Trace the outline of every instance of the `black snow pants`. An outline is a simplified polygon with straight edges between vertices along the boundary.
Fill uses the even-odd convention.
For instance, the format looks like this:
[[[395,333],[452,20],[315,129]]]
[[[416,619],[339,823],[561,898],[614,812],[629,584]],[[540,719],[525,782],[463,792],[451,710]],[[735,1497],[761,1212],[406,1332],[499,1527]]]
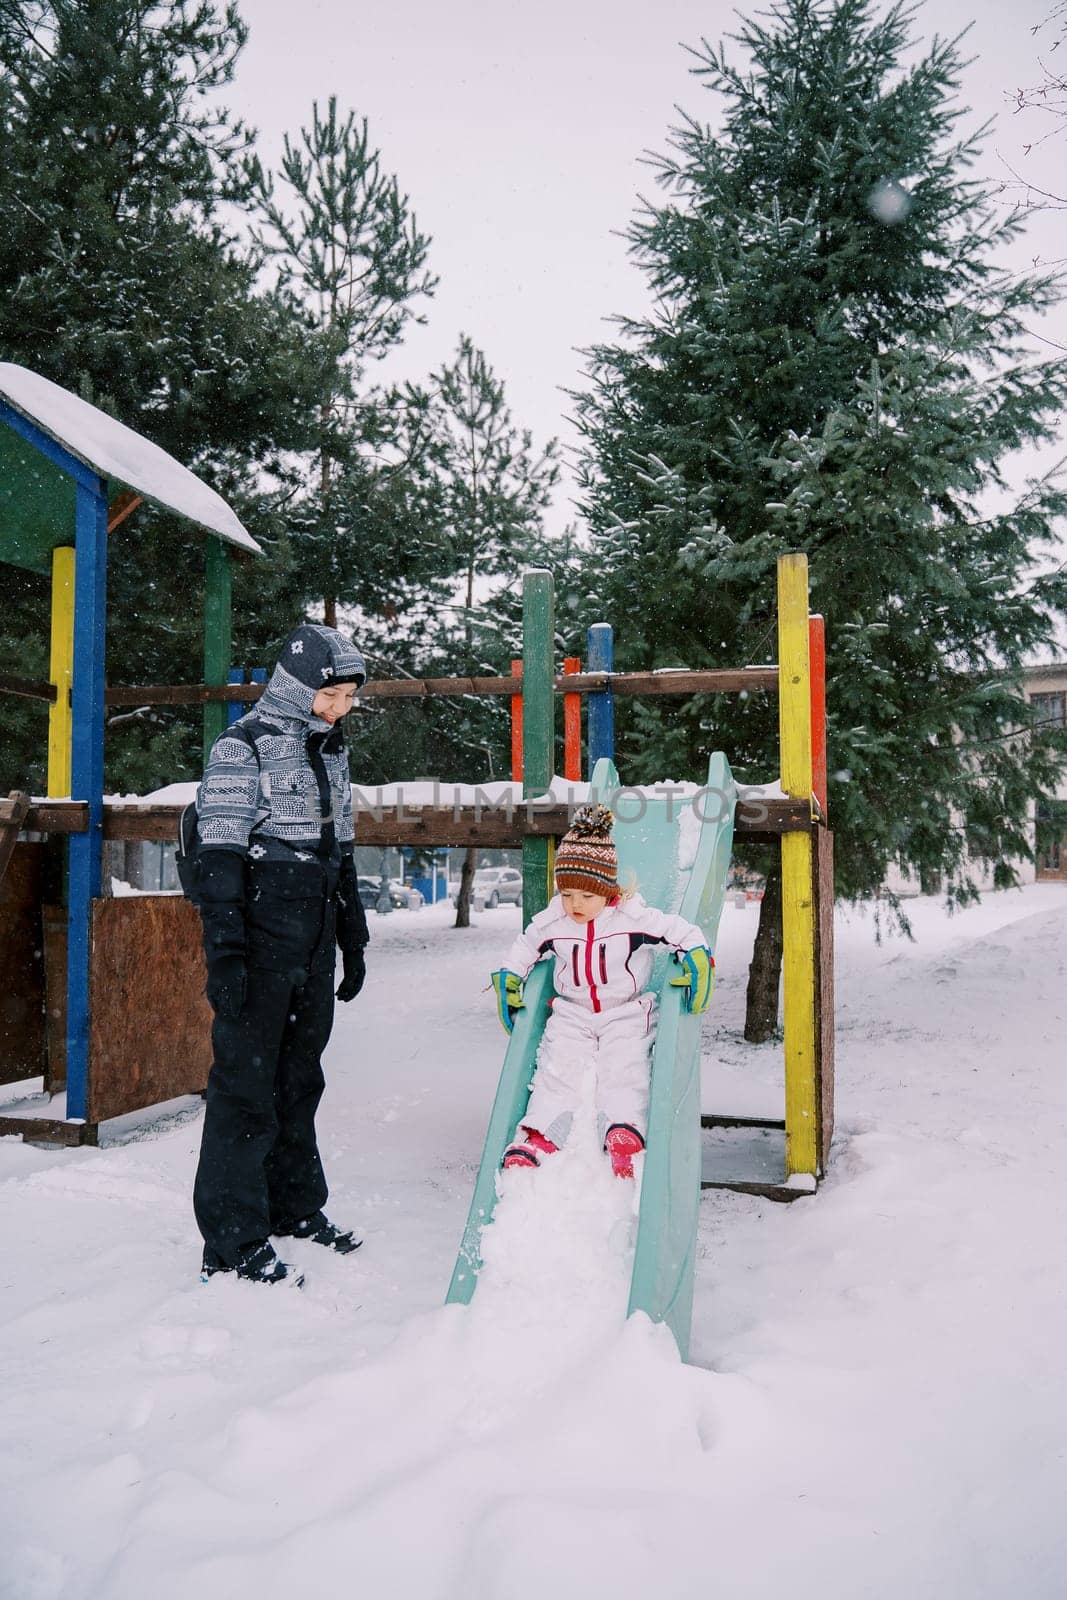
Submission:
[[[325,1085],[320,1058],[329,1038],[333,1022],[336,947],[335,874],[315,865],[308,874],[273,871],[274,863],[250,871],[246,909],[247,985],[244,1006],[236,1019],[216,1014],[212,1032],[214,1060],[207,1087],[205,1119],[193,1199],[196,1219],[206,1244],[225,1265],[233,1265],[241,1251],[323,1208],[328,1193],[315,1133],[315,1114]]]

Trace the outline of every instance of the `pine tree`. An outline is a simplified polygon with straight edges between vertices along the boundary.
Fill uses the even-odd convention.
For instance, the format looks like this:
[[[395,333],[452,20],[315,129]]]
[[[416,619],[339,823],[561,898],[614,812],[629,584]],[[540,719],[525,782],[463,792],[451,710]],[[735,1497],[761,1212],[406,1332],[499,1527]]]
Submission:
[[[352,506],[364,506],[375,523],[381,494],[386,528],[397,492],[419,493],[401,482],[405,469],[417,464],[420,447],[410,431],[412,394],[395,430],[397,394],[383,395],[367,384],[367,371],[400,342],[421,298],[432,295],[437,281],[425,267],[431,241],[421,230],[396,177],[383,171],[381,153],[372,145],[367,120],[339,116],[336,98],[331,96],[324,114],[314,104],[311,124],[295,139],[286,136],[279,177],[273,178],[254,157],[247,168],[264,222],[259,241],[278,266],[281,284],[299,295],[321,337],[318,427],[308,481],[293,528],[304,591],[323,595],[326,620],[336,626],[338,603],[366,604],[367,596],[360,579],[367,553],[367,519],[351,520]]]
[[[0,356],[32,367],[116,415],[212,481],[285,562],[280,499],[266,473],[285,479],[285,454],[310,440],[318,394],[315,337],[289,294],[259,286],[259,259],[222,223],[222,201],[245,203],[250,134],[221,104],[246,34],[235,5],[181,0],[10,0],[0,12],[0,108],[5,159],[0,172]],[[146,505],[110,539],[108,670],[112,682],[196,682],[201,677],[201,611],[189,598],[202,592],[203,540],[194,530]],[[107,750],[109,784],[133,788],[194,770],[199,747],[196,712],[115,718]],[[3,652],[26,660],[26,674],[45,676],[48,628],[47,582],[28,574],[12,574]],[[12,783],[43,778],[44,715],[15,707],[4,752]],[[278,611],[247,613],[244,592],[283,601],[275,580],[243,563],[235,579],[235,617],[260,647],[279,630]]]
[[[471,674],[487,648],[476,641],[476,581],[491,585],[484,611],[492,613],[496,599],[514,583],[541,532],[543,515],[559,477],[557,441],[552,440],[538,453],[529,431],[517,427],[506,401],[504,385],[494,373],[485,356],[466,335],[461,334],[455,358],[434,375],[438,469],[443,488],[445,518],[450,529],[455,567],[460,583],[463,624],[464,673]],[[489,654],[499,657],[489,642]]]
[[[837,835],[837,889],[848,898],[878,893],[891,863],[943,881],[951,904],[976,898],[975,863],[992,863],[997,884],[1014,881],[1013,859],[1030,854],[1026,817],[1034,796],[1049,792],[1061,757],[1054,738],[1032,729],[1021,687],[1022,664],[1050,639],[1064,581],[1042,571],[1066,499],[1054,478],[1031,483],[1007,504],[1006,460],[1017,448],[1050,440],[1067,391],[1067,368],[1032,358],[1025,341],[1025,316],[1056,301],[1060,287],[1049,275],[1015,275],[996,264],[1021,222],[994,209],[989,187],[972,176],[982,137],[960,132],[958,48],[938,40],[914,57],[910,5],[880,11],[868,0],[778,0],[765,20],[743,24],[744,69],[704,42],[692,70],[718,96],[719,134],[687,114],[655,168],[665,198],[646,205],[628,230],[631,247],[656,297],[654,315],[621,322],[621,341],[591,351],[590,391],[576,398],[586,445],[583,492],[594,539],[592,571],[604,612],[620,617],[619,666],[745,664],[774,658],[775,557],[792,548],[809,553],[813,608],[827,617],[831,819]],[[766,695],[641,705],[619,740],[623,770],[632,781],[698,771],[709,747],[722,746],[745,782],[776,777],[776,704]],[[766,1037],[777,1013],[777,961],[759,1017],[750,991],[749,1036]],[[775,883],[765,898],[759,944],[775,950]]]

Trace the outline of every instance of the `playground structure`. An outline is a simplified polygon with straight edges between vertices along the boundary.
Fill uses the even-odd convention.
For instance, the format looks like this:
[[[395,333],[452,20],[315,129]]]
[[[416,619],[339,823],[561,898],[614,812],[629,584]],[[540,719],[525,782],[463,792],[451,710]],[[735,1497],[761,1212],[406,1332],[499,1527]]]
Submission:
[[[53,571],[53,655],[49,685],[0,677],[0,689],[50,701],[48,797],[35,802],[21,792],[0,803],[0,868],[12,864],[0,888],[8,968],[36,997],[37,1011],[0,1032],[0,1082],[40,1076],[54,1092],[67,1080],[65,1116],[0,1116],[0,1131],[60,1143],[95,1142],[100,1122],[204,1087],[211,1058],[197,915],[179,896],[142,895],[113,900],[100,893],[102,844],[108,839],[174,840],[180,806],[103,802],[104,706],[203,704],[205,747],[262,685],[232,681],[229,642],[229,547],[257,548],[224,504],[188,473],[180,496],[172,486],[185,469],[92,408],[90,436],[59,437],[28,401],[22,369],[0,369],[0,439],[20,466],[25,492],[7,495],[0,558]],[[785,1154],[781,1178],[730,1176],[721,1185],[792,1199],[825,1171],[833,1123],[832,926],[832,837],[826,824],[825,723],[821,619],[808,616],[806,557],[788,554],[778,564],[779,664],[710,671],[613,672],[611,626],[590,628],[585,673],[574,656],[554,673],[555,617],[551,574],[531,571],[525,577],[523,655],[509,677],[371,681],[361,695],[379,702],[420,695],[507,695],[513,710],[513,779],[524,781],[523,804],[504,807],[406,806],[396,817],[357,808],[357,843],[432,849],[443,845],[522,849],[526,919],[546,904],[551,892],[553,847],[568,825],[568,807],[549,792],[555,762],[555,697],[564,704],[564,779],[579,779],[583,699],[589,767],[613,759],[615,700],[636,695],[778,692],[782,795],[738,800],[732,820],[733,836],[780,844],[783,864],[785,1088],[783,1120],[704,1115],[704,1127],[784,1128]],[[109,494],[112,528],[142,494],[210,528],[205,615],[205,682],[197,685],[105,686],[103,632]],[[46,904],[31,852],[66,839],[68,858],[66,971],[56,951],[57,912]],[[51,511],[31,541],[32,452],[50,465]],[[126,457],[109,456],[100,441],[101,425],[125,437]],[[77,526],[71,557],[68,508]],[[637,870],[651,886],[647,860]]]
[[[701,1178],[701,1128],[738,1124],[769,1129],[778,1122],[701,1114],[700,1019],[687,1015],[679,992],[670,988],[666,958],[659,960],[650,986],[659,994],[659,1021],[653,1053],[648,1129],[629,1305],[670,1326],[683,1357],[688,1351],[701,1183],[792,1199],[814,1188],[828,1161],[833,1123],[832,919],[832,838],[826,826],[825,670],[822,619],[809,617],[806,556],[784,555],[778,562],[779,668],[702,675],[685,671],[651,675],[670,684],[666,692],[694,692],[694,680],[713,679],[718,692],[759,687],[778,689],[781,781],[788,811],[760,804],[761,821],[773,824],[782,848],[785,1042],[785,1171],[780,1180]],[[753,836],[724,754],[712,754],[701,801],[699,841],[691,864],[681,863],[679,816],[671,797],[622,788],[614,763],[614,695],[621,681],[612,672],[612,635],[608,626],[591,629],[590,652],[606,670],[589,684],[588,749],[595,795],[617,808],[615,839],[622,871],[632,870],[649,902],[697,922],[713,950],[722,911],[735,829]],[[522,1121],[551,993],[550,967],[544,962],[531,972],[506,1053],[467,1221],[447,1299],[468,1303],[477,1287],[482,1231],[493,1219],[502,1154]],[[525,582],[521,708],[519,718],[524,792],[546,793],[554,777],[554,691],[568,699],[587,682],[573,671],[553,679],[554,614],[551,574],[530,573]],[[553,838],[523,839],[524,919],[542,909],[553,892]],[[573,728],[565,717],[564,777],[573,777]],[[641,800],[638,816],[626,824],[619,802],[626,795]]]
[[[179,1052],[201,1057],[207,1017],[201,975],[192,953],[195,922],[189,907],[148,905],[128,909],[101,895],[104,767],[106,574],[109,536],[146,498],[198,526],[206,535],[205,677],[223,683],[229,665],[231,548],[256,556],[260,549],[222,498],[158,447],[81,399],[27,369],[2,363],[0,375],[0,560],[52,576],[50,683],[41,686],[5,676],[0,690],[49,702],[47,796],[78,796],[78,825],[71,829],[65,870],[66,916],[56,906],[27,917],[26,897],[38,898],[43,865],[39,841],[15,850],[18,829],[35,830],[27,795],[14,793],[0,812],[0,874],[15,860],[1,901],[8,966],[0,1080],[11,1081],[41,1070],[49,1088],[67,1087],[66,1127],[40,1130],[69,1140],[79,1127],[152,1096],[151,1081],[121,1087],[135,1032],[151,1021]],[[206,743],[224,726],[225,707],[212,705],[205,717]],[[96,1063],[97,1103],[89,1107],[90,1058]],[[27,934],[31,949],[44,949],[43,962],[26,955]],[[144,977],[165,977],[166,981],[142,988]],[[112,1004],[101,997],[114,989],[123,997]],[[10,892],[17,881],[23,891],[21,904]]]

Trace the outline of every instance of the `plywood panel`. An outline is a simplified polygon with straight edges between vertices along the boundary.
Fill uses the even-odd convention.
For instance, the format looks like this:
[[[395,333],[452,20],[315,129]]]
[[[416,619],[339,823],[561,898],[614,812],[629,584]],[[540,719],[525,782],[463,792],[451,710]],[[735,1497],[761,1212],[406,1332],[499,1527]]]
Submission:
[[[826,1173],[834,1125],[834,1067],[835,1063],[834,1006],[834,890],[833,833],[822,827],[816,829],[813,838],[816,897],[816,1040],[818,1085],[817,1096],[820,1173]]]
[[[66,1054],[67,914],[64,906],[45,903],[41,909],[45,976],[45,1022],[46,1060],[44,1089],[51,1094],[62,1092],[66,1083]]]
[[[204,995],[205,973],[202,952],[200,915],[182,896],[150,895],[94,900],[92,912],[90,1044],[88,1119],[94,1123],[184,1094],[203,1091],[211,1063],[211,1010]]]
[[[45,1068],[44,997],[44,970],[39,913],[40,880],[43,848],[40,843],[15,843],[0,884],[0,1082],[7,1083],[44,1075]]]

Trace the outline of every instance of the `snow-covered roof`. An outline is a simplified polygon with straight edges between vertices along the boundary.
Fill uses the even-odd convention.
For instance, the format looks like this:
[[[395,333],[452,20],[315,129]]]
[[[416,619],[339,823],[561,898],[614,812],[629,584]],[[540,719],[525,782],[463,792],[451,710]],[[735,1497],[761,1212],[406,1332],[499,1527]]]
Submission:
[[[29,369],[10,363],[0,363],[0,398],[97,473],[111,481],[112,487],[130,489],[242,549],[259,555],[261,549],[220,495],[163,449],[68,390]],[[24,490],[29,468],[27,451],[35,456],[30,479],[54,505],[54,496],[48,494],[44,476],[58,472],[11,429],[0,429],[4,467],[11,454],[12,478],[21,478]],[[13,506],[14,516],[33,514],[23,492]],[[73,521],[54,538],[51,543],[68,542],[73,536]],[[41,545],[43,529],[31,542]]]

